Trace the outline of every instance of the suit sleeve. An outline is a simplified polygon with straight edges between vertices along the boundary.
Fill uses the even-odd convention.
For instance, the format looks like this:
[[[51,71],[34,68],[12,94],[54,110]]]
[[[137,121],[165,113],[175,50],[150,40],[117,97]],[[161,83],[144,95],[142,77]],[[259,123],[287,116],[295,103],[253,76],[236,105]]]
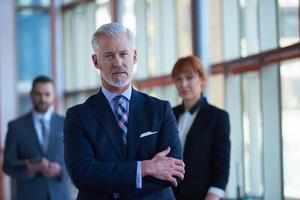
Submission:
[[[101,162],[95,158],[94,150],[88,139],[82,121],[79,119],[82,115],[82,111],[75,108],[67,111],[64,127],[64,151],[66,168],[75,186],[79,189],[88,191],[113,193],[116,192],[121,193],[134,192],[136,188],[136,177],[137,163],[136,161],[122,162]]]
[[[213,144],[213,154],[212,173],[212,177],[210,185],[213,187],[221,188],[221,189],[225,190],[226,185],[228,181],[229,174],[230,156],[230,128],[229,117],[227,112],[221,111],[223,112],[218,113],[217,117],[217,121],[215,127],[215,132]]]
[[[163,110],[164,110],[161,121],[161,126],[159,131],[159,135],[157,148],[156,153],[165,150],[168,146],[172,149],[168,156],[178,159],[182,159],[182,150],[177,128],[175,116],[174,115],[170,105],[168,101],[164,105]],[[139,192],[140,194],[149,193],[156,190],[160,190],[173,185],[169,182],[165,181],[163,181],[150,177],[144,177],[143,180],[142,184],[142,188]]]
[[[16,130],[15,132],[14,130],[14,126],[10,123],[8,125],[8,130],[5,143],[4,155],[3,166],[3,171],[7,174],[15,178],[22,179],[29,179],[33,177],[33,176],[28,173],[26,168],[26,164],[24,159],[19,159],[18,152],[18,143],[19,143]]]

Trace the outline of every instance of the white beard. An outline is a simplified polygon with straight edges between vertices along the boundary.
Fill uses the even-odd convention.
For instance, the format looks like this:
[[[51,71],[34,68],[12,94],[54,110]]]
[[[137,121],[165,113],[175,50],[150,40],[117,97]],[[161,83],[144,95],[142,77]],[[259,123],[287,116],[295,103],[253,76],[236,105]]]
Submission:
[[[102,74],[101,72],[101,77],[110,85],[114,87],[120,88],[123,87],[127,86],[132,80],[133,74],[131,74],[131,76],[126,79],[119,77],[117,81],[116,82],[112,80],[112,78],[111,77],[107,77],[103,75]]]

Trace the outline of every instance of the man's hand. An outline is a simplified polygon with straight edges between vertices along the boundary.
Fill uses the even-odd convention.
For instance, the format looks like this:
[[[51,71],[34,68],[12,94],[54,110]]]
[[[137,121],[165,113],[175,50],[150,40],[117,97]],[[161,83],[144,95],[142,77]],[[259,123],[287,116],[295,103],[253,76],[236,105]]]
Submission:
[[[47,167],[45,168],[43,168],[42,173],[44,176],[45,177],[49,178],[57,176],[61,173],[61,168],[59,164],[54,162],[55,163],[49,163]]]
[[[42,159],[38,161],[34,161],[34,162],[30,160],[27,160],[25,161],[27,170],[30,174],[34,174],[42,171],[44,168],[48,167],[49,163],[49,162],[46,158],[42,158]]]
[[[177,181],[175,177],[180,178],[178,179],[183,180],[185,171],[184,169],[184,165],[183,161],[178,159],[172,158],[167,156],[170,152],[170,147],[167,148],[167,149],[158,153],[150,160],[145,160],[141,162],[142,166],[142,177],[147,176],[151,176],[160,180],[168,181],[172,183],[175,186],[177,186]]]
[[[205,200],[220,200],[220,196],[217,195],[212,193],[208,192],[205,198]]]

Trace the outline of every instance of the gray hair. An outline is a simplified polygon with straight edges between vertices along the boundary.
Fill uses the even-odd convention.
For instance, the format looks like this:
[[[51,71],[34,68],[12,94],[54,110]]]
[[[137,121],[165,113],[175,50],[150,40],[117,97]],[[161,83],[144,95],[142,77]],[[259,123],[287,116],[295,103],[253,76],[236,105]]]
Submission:
[[[96,38],[99,36],[117,36],[121,34],[122,33],[126,32],[130,48],[134,48],[135,46],[135,37],[133,32],[119,23],[109,23],[103,25],[95,31],[92,37],[91,44],[95,52],[100,49],[100,45]]]

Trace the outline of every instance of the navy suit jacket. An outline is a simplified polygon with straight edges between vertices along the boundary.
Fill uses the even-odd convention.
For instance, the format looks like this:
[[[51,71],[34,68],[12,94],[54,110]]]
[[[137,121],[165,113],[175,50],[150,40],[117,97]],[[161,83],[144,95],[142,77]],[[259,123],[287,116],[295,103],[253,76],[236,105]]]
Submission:
[[[65,153],[65,160],[68,172],[74,184],[79,190],[77,199],[84,199],[89,200],[98,199],[105,200],[114,199],[114,193],[118,193],[121,199],[139,199],[146,200],[151,199],[170,200],[174,198],[169,182],[162,181],[149,177],[144,177],[142,181],[142,189],[136,189],[136,183],[137,161],[150,159],[157,153],[166,149],[168,146],[172,148],[169,156],[180,159],[182,158],[181,151],[181,144],[178,135],[176,121],[169,103],[155,98],[139,92],[133,89],[130,104],[128,126],[127,147],[122,143],[121,131],[109,103],[101,91],[99,93],[88,98],[86,102],[68,109],[66,116],[64,131]],[[141,134],[149,131],[158,132],[141,138]]]
[[[178,187],[173,189],[177,199],[191,200],[196,199],[204,199],[210,186],[218,187],[224,190],[228,181],[230,158],[230,140],[229,136],[230,130],[229,117],[227,112],[209,104],[204,97],[202,102],[197,102],[202,104],[200,109],[187,135],[184,149],[183,158],[185,165],[185,177],[183,181],[179,183]],[[184,111],[183,104],[173,108],[175,116],[177,120]]]
[[[31,200],[35,199],[44,200],[48,199],[55,200],[70,199],[68,176],[64,166],[63,151],[63,126],[64,118],[56,114],[52,114],[50,124],[50,133],[49,144],[47,152],[44,152],[38,139],[33,120],[32,113],[29,113],[13,121],[8,124],[8,131],[5,144],[3,168],[4,172],[16,180],[16,199],[21,200]],[[53,178],[46,178],[40,173],[33,176],[28,173],[26,169],[25,159],[32,159],[45,156],[50,162],[55,162],[59,163],[62,169],[62,173],[61,176]]]

